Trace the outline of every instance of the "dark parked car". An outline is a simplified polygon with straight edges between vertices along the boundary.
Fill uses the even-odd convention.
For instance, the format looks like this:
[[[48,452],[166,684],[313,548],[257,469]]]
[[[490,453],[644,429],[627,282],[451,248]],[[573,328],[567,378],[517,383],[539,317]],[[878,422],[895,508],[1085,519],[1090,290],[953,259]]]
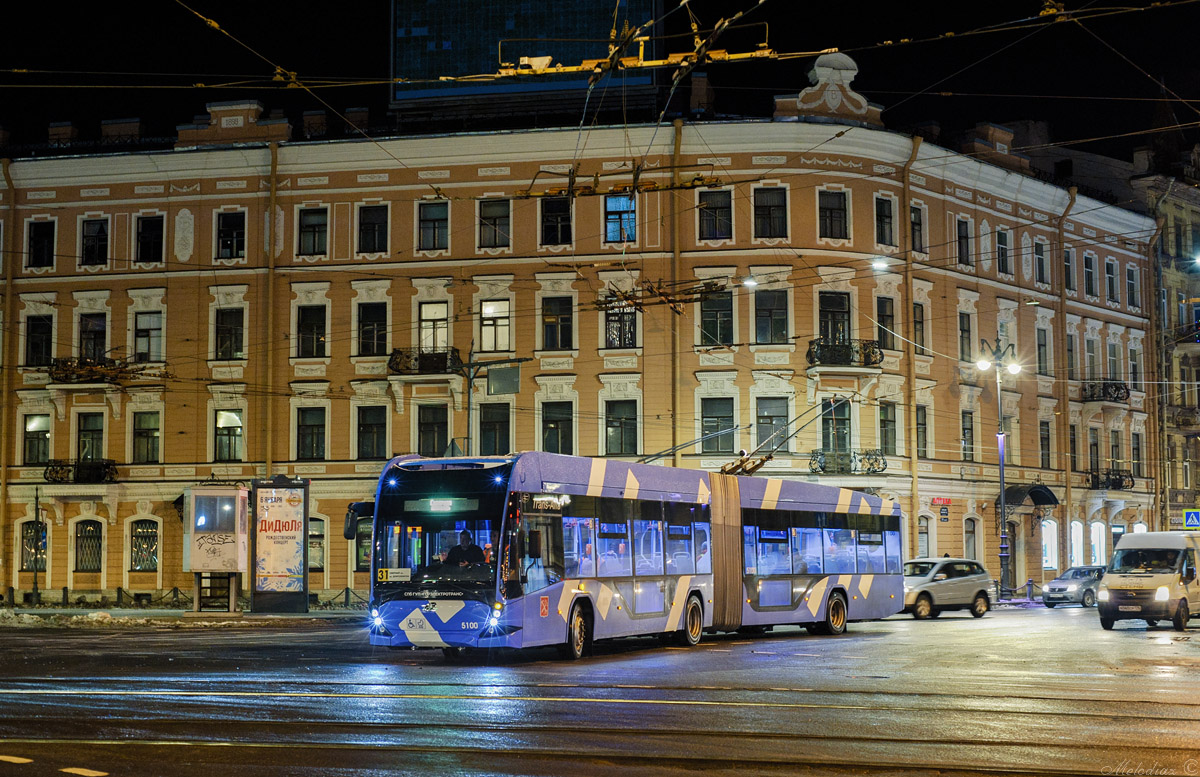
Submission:
[[[1085,607],[1095,607],[1098,586],[1106,568],[1102,566],[1079,566],[1067,569],[1058,578],[1044,585],[1042,596],[1045,607],[1052,608],[1059,604],[1078,603]]]

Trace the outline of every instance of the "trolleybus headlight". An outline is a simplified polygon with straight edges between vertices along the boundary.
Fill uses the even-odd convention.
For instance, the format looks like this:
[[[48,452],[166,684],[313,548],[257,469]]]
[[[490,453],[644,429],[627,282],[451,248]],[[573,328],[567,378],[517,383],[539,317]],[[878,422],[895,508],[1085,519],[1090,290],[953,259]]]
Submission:
[[[1154,599],[1157,601],[1169,601],[1170,591],[1167,586],[1159,586],[1156,590]]]
[[[376,628],[382,627],[383,622],[382,618],[378,616],[373,616],[373,623]]]
[[[380,614],[378,609],[376,608],[372,608],[370,613],[372,618],[378,619],[378,618]]]
[[[488,622],[488,626],[493,629],[497,627],[499,623],[499,619],[497,615],[494,614],[489,617]]]
[[[1098,601],[1105,602],[1109,601],[1110,597],[1108,589],[1103,589],[1103,588],[1098,591],[1097,597]]]

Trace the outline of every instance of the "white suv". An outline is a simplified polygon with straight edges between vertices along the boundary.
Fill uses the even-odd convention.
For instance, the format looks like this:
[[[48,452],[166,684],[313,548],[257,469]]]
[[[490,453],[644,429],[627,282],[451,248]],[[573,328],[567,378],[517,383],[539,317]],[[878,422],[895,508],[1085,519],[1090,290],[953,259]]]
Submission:
[[[982,617],[990,608],[989,589],[992,582],[987,572],[977,561],[966,559],[944,558],[921,558],[906,562],[903,568],[905,596],[904,612],[911,612],[916,619],[936,617],[944,610],[959,609],[968,609],[975,618]]]

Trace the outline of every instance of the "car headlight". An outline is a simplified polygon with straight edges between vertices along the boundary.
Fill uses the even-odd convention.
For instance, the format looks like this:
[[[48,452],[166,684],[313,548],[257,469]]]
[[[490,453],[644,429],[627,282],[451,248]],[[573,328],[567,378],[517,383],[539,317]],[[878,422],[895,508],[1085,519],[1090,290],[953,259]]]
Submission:
[[[1068,585],[1067,585],[1065,590],[1068,592],[1072,592],[1078,589],[1078,584],[1070,584]]]
[[[1159,586],[1156,590],[1154,600],[1164,602],[1169,600],[1170,592],[1168,586]]]
[[[1097,597],[1098,601],[1105,602],[1109,601],[1110,597],[1108,589],[1103,588],[1098,591]]]

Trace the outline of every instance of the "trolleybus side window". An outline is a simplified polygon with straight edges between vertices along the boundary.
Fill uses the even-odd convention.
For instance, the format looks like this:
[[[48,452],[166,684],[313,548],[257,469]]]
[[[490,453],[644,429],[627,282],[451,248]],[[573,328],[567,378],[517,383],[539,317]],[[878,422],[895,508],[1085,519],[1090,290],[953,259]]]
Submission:
[[[599,500],[600,510],[600,518],[597,539],[598,567],[598,576],[604,577],[632,576],[632,564],[630,548],[630,517],[632,503],[625,500],[604,498]]]
[[[758,575],[788,575],[792,572],[788,542],[787,526],[789,517],[788,511],[763,510],[757,511],[758,537]]]
[[[902,568],[901,535],[899,525],[899,518],[895,516],[883,516],[886,559],[886,573],[893,574],[899,574]]]
[[[825,516],[823,532],[824,562],[824,572],[828,574],[854,573],[856,569],[854,531],[848,526],[848,515],[840,513],[827,513]]]
[[[745,573],[751,575],[758,574],[756,534],[757,530],[756,526],[748,524],[750,521],[751,511],[746,510],[744,514],[747,523],[743,525],[744,567]]]
[[[692,524],[696,506],[669,502],[663,504],[664,514],[667,524],[666,551],[666,566],[668,574],[691,574],[695,572],[696,560],[693,539]]]
[[[695,553],[696,557],[696,574],[712,574],[712,555],[710,550],[711,536],[711,520],[708,505],[697,508],[697,515],[703,519],[693,523]]]
[[[646,502],[637,503],[639,517],[634,522],[635,573],[640,576],[662,576],[664,572],[664,563],[662,525],[662,506],[660,502]]]
[[[562,520],[565,578],[580,577],[595,577],[596,564],[594,528],[596,522],[594,516],[580,509],[579,505],[574,503],[564,507]],[[587,497],[576,497],[576,499],[592,499]]]
[[[797,574],[821,574],[823,567],[823,558],[821,530],[818,526],[820,514],[798,511],[793,513],[793,526],[791,533],[791,548],[793,571]]]
[[[850,515],[852,525],[856,528],[858,573],[883,574],[887,568],[882,515]]]
[[[524,543],[522,574],[526,594],[540,590],[556,583],[563,578],[564,571],[563,552],[563,527],[559,512],[548,512],[525,513],[522,527]]]

